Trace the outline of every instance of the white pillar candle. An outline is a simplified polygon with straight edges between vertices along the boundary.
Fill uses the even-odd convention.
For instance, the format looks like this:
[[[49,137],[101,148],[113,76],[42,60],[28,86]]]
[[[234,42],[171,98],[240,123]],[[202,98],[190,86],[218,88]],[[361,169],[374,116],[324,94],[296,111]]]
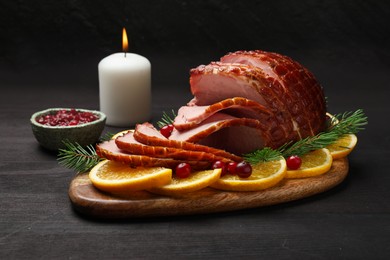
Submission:
[[[149,120],[151,116],[151,65],[148,59],[137,54],[124,52],[113,54],[103,59],[98,65],[99,77],[100,110],[106,114],[107,118],[106,122],[108,125],[124,127],[132,126],[137,123],[141,123]]]

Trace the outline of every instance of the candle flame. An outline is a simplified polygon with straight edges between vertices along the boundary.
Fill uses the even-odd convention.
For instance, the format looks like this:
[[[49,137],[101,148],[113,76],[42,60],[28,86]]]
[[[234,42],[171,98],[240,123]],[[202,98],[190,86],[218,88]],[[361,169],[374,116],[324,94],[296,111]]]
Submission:
[[[125,55],[127,51],[128,53],[128,40],[126,30],[127,29],[123,28],[122,35],[122,48],[124,53],[125,51]]]

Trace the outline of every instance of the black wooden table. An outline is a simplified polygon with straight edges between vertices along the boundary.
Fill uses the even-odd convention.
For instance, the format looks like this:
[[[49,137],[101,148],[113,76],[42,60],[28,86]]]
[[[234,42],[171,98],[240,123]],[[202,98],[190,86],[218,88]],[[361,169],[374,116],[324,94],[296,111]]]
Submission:
[[[51,107],[70,107],[99,109],[96,64],[85,64],[85,67],[41,68],[26,72],[19,70],[2,73],[0,106],[0,259],[24,258],[63,259],[162,258],[226,258],[277,259],[281,258],[312,259],[354,258],[361,259],[390,259],[390,177],[389,170],[390,144],[389,121],[389,67],[385,63],[365,64],[335,64],[331,62],[308,60],[303,57],[294,57],[300,60],[314,72],[324,87],[330,112],[336,113],[363,108],[370,120],[366,130],[358,134],[359,144],[350,157],[350,173],[342,184],[327,192],[302,200],[269,207],[214,214],[177,217],[115,221],[105,221],[88,218],[73,211],[67,194],[70,182],[75,173],[58,165],[55,154],[47,152],[39,146],[32,135],[29,118],[36,111]],[[153,122],[157,121],[164,111],[169,111],[185,104],[191,98],[186,73],[182,82],[170,73],[168,66],[157,66],[153,88]],[[116,132],[123,129],[108,127],[104,131]],[[188,68],[175,63],[179,71]],[[161,65],[165,61],[155,61]]]

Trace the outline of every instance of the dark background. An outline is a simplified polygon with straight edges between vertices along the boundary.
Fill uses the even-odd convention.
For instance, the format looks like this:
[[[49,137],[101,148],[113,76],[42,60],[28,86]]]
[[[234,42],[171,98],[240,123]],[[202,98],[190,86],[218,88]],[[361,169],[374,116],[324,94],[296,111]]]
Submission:
[[[30,81],[40,84],[70,82],[76,84],[97,84],[97,63],[107,55],[121,51],[121,28],[126,27],[130,41],[130,51],[144,55],[152,61],[154,80],[157,86],[162,83],[168,85],[179,84],[185,87],[188,80],[188,70],[192,67],[218,59],[227,52],[244,49],[260,49],[278,52],[291,56],[308,66],[312,63],[319,64],[353,66],[360,68],[379,64],[389,66],[390,48],[390,4],[386,1],[348,1],[344,0],[312,1],[307,0],[293,1],[284,0],[264,1],[231,1],[219,0],[197,1],[160,1],[154,0],[136,1],[1,1],[0,6],[0,68],[3,73],[11,72],[11,78],[5,77],[6,82],[16,82],[12,73],[20,73],[28,75]],[[161,75],[160,70],[168,64],[172,69]],[[79,70],[84,66],[89,70]],[[316,66],[310,66],[312,70],[316,70]],[[67,71],[65,79],[62,71]]]
[[[47,259],[92,258],[205,258],[328,259],[344,258],[365,259],[390,259],[390,222],[389,185],[390,129],[389,125],[390,39],[390,2],[357,0],[299,1],[235,1],[219,0],[197,1],[8,1],[0,0],[0,142],[2,146],[0,150],[0,258],[43,258]],[[358,134],[359,144],[349,157],[350,171],[347,179],[331,191],[302,200],[270,207],[217,214],[145,220],[113,221],[102,221],[84,217],[73,211],[67,193],[74,172],[59,166],[56,161],[56,156],[39,147],[32,134],[28,119],[34,112],[51,107],[70,107],[99,109],[99,102],[97,65],[99,61],[112,53],[121,51],[121,27],[126,27],[130,41],[130,50],[146,57],[151,61],[153,74],[153,121],[160,119],[162,112],[178,108],[191,98],[188,81],[190,68],[216,60],[227,52],[244,49],[260,49],[277,52],[290,56],[310,69],[321,83],[328,98],[328,109],[332,114],[363,108],[369,119],[367,129]],[[106,127],[106,131],[115,132],[123,129]]]

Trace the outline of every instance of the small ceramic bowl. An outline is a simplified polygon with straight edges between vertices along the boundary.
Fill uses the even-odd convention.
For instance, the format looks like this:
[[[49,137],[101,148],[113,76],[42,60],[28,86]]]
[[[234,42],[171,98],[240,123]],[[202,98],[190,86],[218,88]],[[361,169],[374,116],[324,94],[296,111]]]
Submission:
[[[97,116],[97,120],[91,122],[70,126],[48,126],[37,122],[37,119],[43,115],[56,114],[60,110],[71,110],[68,108],[52,108],[34,113],[30,118],[33,134],[40,145],[49,150],[55,151],[62,148],[65,148],[63,141],[68,141],[75,144],[76,142],[82,146],[86,146],[98,142],[105,125],[106,115],[99,111],[80,109],[76,109],[77,112],[90,112]]]

